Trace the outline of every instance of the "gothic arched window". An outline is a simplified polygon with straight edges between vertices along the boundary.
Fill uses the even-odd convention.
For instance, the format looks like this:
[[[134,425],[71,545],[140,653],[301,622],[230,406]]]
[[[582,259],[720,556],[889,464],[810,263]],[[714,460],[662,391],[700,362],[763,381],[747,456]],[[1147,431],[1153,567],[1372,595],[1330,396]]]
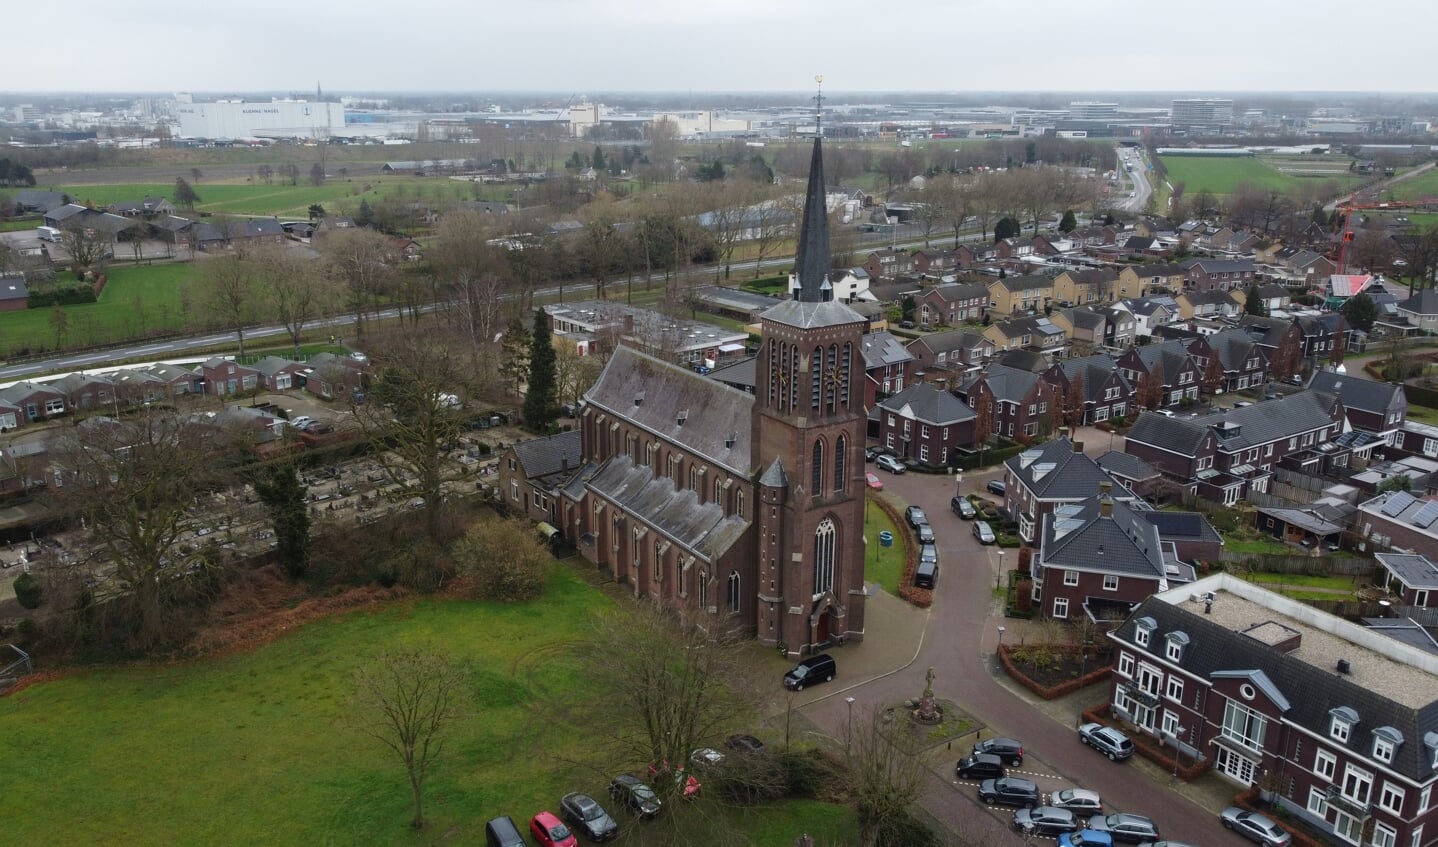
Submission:
[[[836,527],[831,519],[826,518],[816,529],[813,573],[814,577],[814,594],[821,594],[833,590],[836,543]]]

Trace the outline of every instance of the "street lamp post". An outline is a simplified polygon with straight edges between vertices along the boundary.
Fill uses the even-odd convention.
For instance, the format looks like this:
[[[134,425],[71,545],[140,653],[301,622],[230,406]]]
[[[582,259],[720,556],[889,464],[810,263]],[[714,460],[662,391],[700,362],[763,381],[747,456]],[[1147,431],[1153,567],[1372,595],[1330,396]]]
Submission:
[[[1174,734],[1175,754],[1175,759],[1173,775],[1173,780],[1176,785],[1177,782],[1177,773],[1179,765],[1179,758],[1181,755],[1181,739],[1186,731],[1184,727],[1178,725]]]
[[[1004,549],[998,549],[999,565],[998,573],[996,576],[996,590],[1000,589],[1004,571],[1003,563],[1004,561]]]
[[[852,695],[845,698],[848,709],[848,729],[846,735],[846,754],[851,753],[852,731],[852,709],[855,699]]]
[[[1001,652],[1001,650],[1003,639],[1006,629],[1002,624],[997,627],[998,637],[998,649],[996,649],[996,656]]]

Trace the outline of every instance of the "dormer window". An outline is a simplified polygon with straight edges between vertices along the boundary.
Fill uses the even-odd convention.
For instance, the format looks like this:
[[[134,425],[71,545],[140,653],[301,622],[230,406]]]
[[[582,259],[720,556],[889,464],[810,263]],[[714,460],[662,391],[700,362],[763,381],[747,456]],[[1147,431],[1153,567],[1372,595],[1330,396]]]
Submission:
[[[1165,654],[1167,659],[1174,662],[1180,662],[1189,643],[1189,638],[1186,633],[1179,631],[1170,632],[1166,637],[1166,645]]]
[[[1156,621],[1150,617],[1144,617],[1137,620],[1134,636],[1135,643],[1139,646],[1144,647],[1148,647],[1150,643],[1152,634],[1157,626]]]
[[[1351,735],[1353,727],[1357,724],[1359,719],[1356,711],[1349,707],[1345,706],[1330,710],[1330,724],[1329,733],[1331,738],[1342,743],[1347,743]]]
[[[1373,740],[1372,755],[1375,760],[1385,763],[1392,763],[1397,747],[1403,743],[1403,736],[1396,728],[1389,726],[1378,727],[1373,732]]]

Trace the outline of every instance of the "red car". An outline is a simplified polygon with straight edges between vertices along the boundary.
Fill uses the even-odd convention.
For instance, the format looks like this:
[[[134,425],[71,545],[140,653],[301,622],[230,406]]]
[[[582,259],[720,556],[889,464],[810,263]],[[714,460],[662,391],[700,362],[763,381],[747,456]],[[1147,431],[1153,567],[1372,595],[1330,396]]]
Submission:
[[[875,490],[883,490],[883,483],[873,472],[866,472],[865,476],[868,487]]]
[[[661,773],[673,773],[676,784],[682,784],[682,796],[687,799],[698,796],[702,786],[695,776],[686,774],[683,768],[672,768],[666,760],[657,766],[651,763],[648,767],[648,776],[653,777]]]
[[[534,816],[530,825],[531,831],[538,843],[544,847],[578,847],[578,840],[563,822],[549,811],[543,811]]]

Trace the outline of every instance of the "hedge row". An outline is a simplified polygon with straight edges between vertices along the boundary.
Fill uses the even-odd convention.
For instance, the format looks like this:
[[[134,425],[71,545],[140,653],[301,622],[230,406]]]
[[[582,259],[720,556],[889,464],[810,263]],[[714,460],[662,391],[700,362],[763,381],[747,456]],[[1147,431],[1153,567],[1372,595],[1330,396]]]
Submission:
[[[913,586],[918,560],[918,543],[907,521],[903,519],[893,506],[884,499],[875,497],[872,501],[884,511],[894,525],[905,537],[905,562],[898,593],[899,598],[921,608],[928,608],[932,603],[932,590],[919,588]]]
[[[1328,842],[1317,839],[1298,829],[1291,827],[1271,813],[1271,810],[1259,808],[1258,803],[1260,792],[1257,786],[1252,787],[1236,795],[1233,801],[1235,805],[1248,811],[1261,813],[1273,820],[1292,836],[1291,847],[1327,847]]]
[[[1108,665],[1097,668],[1081,677],[1073,679],[1051,686],[1043,686],[1023,673],[1012,660],[1011,653],[1018,649],[1008,645],[1001,645],[999,652],[1000,659],[1007,673],[1020,684],[1044,700],[1053,700],[1107,677],[1112,673],[1112,667]],[[1072,653],[1079,649],[1074,645],[1064,645],[1051,648],[1060,652]]]
[[[27,302],[28,308],[32,309],[93,303],[98,299],[95,291],[91,286],[83,284],[59,286],[46,291],[30,293]]]

